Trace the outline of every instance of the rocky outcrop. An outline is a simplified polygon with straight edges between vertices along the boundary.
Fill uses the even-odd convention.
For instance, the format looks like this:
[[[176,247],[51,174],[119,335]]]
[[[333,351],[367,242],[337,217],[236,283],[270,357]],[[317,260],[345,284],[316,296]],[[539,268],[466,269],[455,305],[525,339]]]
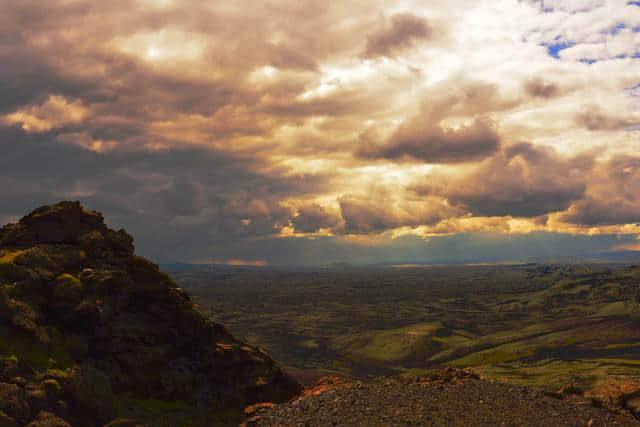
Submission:
[[[108,229],[99,213],[84,210],[78,202],[63,202],[56,205],[39,208],[15,224],[6,225],[0,231],[0,425],[123,425],[200,425],[234,422],[248,404],[266,401],[286,401],[300,392],[300,386],[260,350],[236,340],[220,325],[207,318],[181,289],[153,263],[134,254],[133,239],[123,230]]]

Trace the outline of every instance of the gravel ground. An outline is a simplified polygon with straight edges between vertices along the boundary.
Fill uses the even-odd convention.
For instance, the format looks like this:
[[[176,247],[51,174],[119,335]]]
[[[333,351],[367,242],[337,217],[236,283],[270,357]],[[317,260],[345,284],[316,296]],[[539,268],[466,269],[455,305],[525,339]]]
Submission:
[[[453,383],[427,382],[376,384],[355,383],[349,388],[331,390],[316,396],[307,397],[294,402],[263,409],[253,414],[247,422],[248,426],[387,426],[391,425],[408,426],[426,425],[445,426],[640,426],[640,422],[625,412],[616,414],[592,405],[590,401],[576,395],[563,399],[547,396],[535,391],[479,379],[465,379]]]

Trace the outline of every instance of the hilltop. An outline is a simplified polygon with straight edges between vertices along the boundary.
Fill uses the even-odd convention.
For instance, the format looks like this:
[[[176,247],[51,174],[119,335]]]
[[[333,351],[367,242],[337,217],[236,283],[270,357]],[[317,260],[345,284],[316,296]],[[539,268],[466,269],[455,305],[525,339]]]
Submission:
[[[133,239],[123,230],[115,231],[106,226],[101,214],[86,210],[77,202],[63,202],[53,206],[45,206],[35,210],[15,224],[9,224],[0,229],[0,426],[45,426],[206,425],[237,422],[244,406],[266,400],[283,402],[299,394],[301,387],[261,350],[236,339],[221,325],[210,320],[170,278],[149,261],[134,254]]]

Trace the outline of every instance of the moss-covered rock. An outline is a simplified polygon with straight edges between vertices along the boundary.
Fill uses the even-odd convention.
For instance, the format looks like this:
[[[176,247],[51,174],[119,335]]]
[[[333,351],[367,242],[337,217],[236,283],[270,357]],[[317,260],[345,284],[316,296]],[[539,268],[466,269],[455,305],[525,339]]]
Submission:
[[[129,418],[118,418],[118,419],[111,421],[103,427],[151,427],[151,424],[142,421],[137,419]]]
[[[76,277],[67,273],[57,276],[53,291],[53,304],[59,307],[75,307],[82,300],[84,292],[84,287],[81,281]]]
[[[29,368],[37,372],[44,372],[48,369],[53,368],[68,368],[74,363],[67,349],[61,339],[60,334],[56,329],[52,327],[48,328],[48,334],[50,341],[46,343],[41,341],[35,333],[30,333],[17,328],[3,325],[0,322],[0,352],[14,355],[20,362],[29,366]]]
[[[57,283],[68,283],[70,286],[80,290],[80,291],[83,289],[82,282],[76,277],[68,273],[64,273],[59,275],[56,279]]]
[[[37,277],[35,272],[24,266],[21,266],[16,263],[16,259],[23,251],[7,251],[0,259],[0,278],[11,281],[30,279]]]
[[[71,427],[71,425],[63,419],[59,417],[52,413],[45,411],[41,411],[36,418],[27,425],[27,427]]]
[[[13,325],[26,331],[34,333],[38,329],[41,318],[39,312],[34,309],[31,304],[27,303],[27,302],[15,299],[9,299],[4,306],[5,310],[5,316],[10,319],[10,321]]]
[[[20,362],[19,361],[18,357],[12,354],[7,354],[9,355],[5,355],[5,360],[8,364],[9,363],[16,365]]]
[[[22,269],[29,272],[29,279],[37,278],[43,280],[50,280],[65,268],[53,259],[50,253],[54,249],[44,246],[36,246],[22,251],[14,257],[14,263]]]
[[[180,288],[152,262],[134,255],[132,239],[124,230],[115,231],[106,227],[100,214],[84,210],[78,203],[64,202],[57,205],[40,208],[13,224],[0,228],[0,356],[0,383],[8,384],[7,393],[17,387],[25,407],[0,408],[22,425],[32,420],[32,426],[71,422],[76,427],[103,425],[117,418],[138,420],[154,425],[210,425],[216,414],[225,414],[226,421],[239,417],[245,405],[263,401],[283,401],[295,396],[301,387],[264,353],[235,339],[225,328],[206,317]],[[18,377],[22,380],[12,383],[9,379]],[[7,355],[17,358],[12,363]]]
[[[0,427],[19,427],[19,424],[12,418],[0,410]]]
[[[62,395],[62,389],[60,385],[57,380],[51,378],[45,380],[41,382],[40,386],[46,393],[48,398],[55,399],[59,399]]]
[[[82,367],[77,367],[70,371],[70,375],[66,382],[73,404],[73,410],[79,422],[90,425],[100,425],[104,424],[118,416],[116,396],[112,388],[111,379],[108,374],[92,366],[87,365]]]
[[[5,226],[0,232],[0,246],[31,247],[40,244],[76,244],[81,236],[90,231],[96,231],[104,233],[108,231],[101,214],[84,210],[79,202],[62,202],[53,206],[44,206],[35,210],[21,219],[18,223]]]
[[[0,383],[0,411],[17,421],[20,421],[28,419],[30,413],[30,409],[25,399],[25,394],[22,388],[16,384],[4,383]]]

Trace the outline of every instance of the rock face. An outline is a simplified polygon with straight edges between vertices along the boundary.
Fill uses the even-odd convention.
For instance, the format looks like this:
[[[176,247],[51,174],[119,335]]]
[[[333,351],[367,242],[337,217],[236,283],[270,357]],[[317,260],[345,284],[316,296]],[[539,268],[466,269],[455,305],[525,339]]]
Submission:
[[[150,261],[135,255],[131,237],[123,230],[115,231],[106,227],[101,214],[85,210],[76,202],[64,202],[39,208],[15,224],[6,225],[0,231],[0,426],[21,425],[92,426],[107,425],[208,425],[234,422],[246,405],[264,401],[283,402],[298,394],[302,388],[264,353],[235,339],[221,326],[204,316],[179,287]]]

